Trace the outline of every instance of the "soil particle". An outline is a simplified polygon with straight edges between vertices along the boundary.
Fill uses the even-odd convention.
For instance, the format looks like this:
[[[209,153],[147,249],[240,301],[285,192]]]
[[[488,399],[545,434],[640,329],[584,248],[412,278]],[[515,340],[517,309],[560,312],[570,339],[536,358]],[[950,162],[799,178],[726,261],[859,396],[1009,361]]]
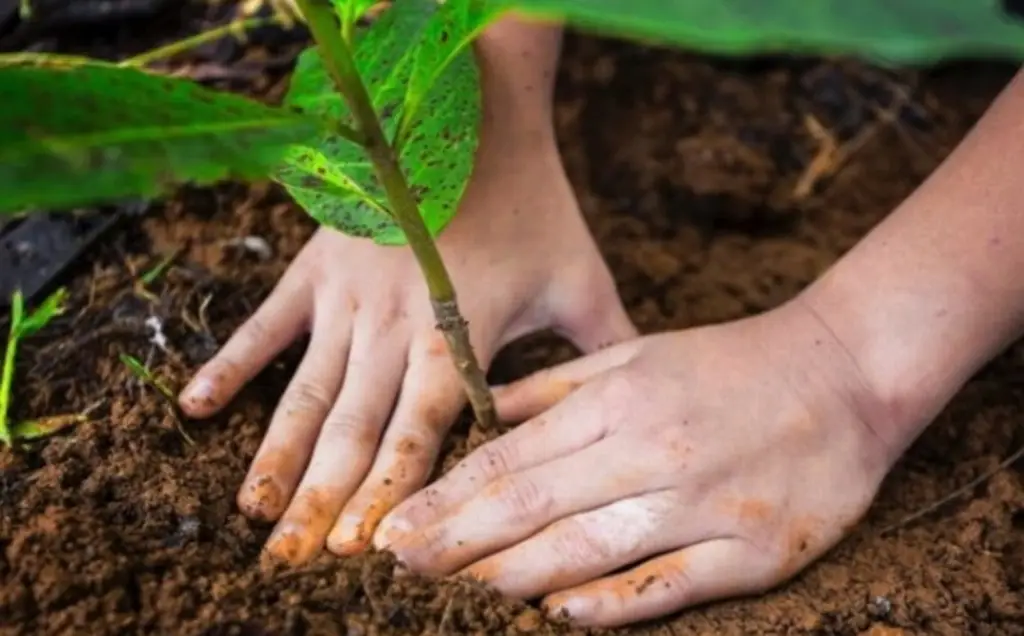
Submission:
[[[299,568],[261,566],[260,552],[272,525],[241,516],[234,501],[276,403],[303,350],[300,342],[251,383],[221,416],[184,425],[196,445],[186,443],[166,405],[117,360],[121,352],[137,356],[175,391],[257,306],[314,229],[310,221],[274,187],[260,184],[183,191],[112,237],[69,279],[71,311],[25,345],[18,367],[14,418],[73,412],[100,402],[88,423],[16,453],[0,450],[0,634],[349,634],[585,634],[547,618],[533,605],[509,601],[467,580],[432,581],[405,572],[385,553],[341,559],[326,554]],[[568,42],[559,88],[558,127],[569,174],[634,319],[646,331],[688,327],[738,318],[773,307],[809,283],[905,197],[961,138],[1012,70],[980,64],[889,76],[854,64],[808,60],[717,60],[574,36]],[[623,631],[632,634],[1024,634],[1024,480],[1020,464],[1003,472],[965,498],[887,536],[878,531],[989,469],[1024,441],[1019,419],[1024,408],[1024,349],[1018,344],[974,378],[894,470],[870,515],[845,542],[789,584],[759,598],[728,601]],[[820,145],[806,125],[810,114],[844,142],[873,126],[878,130],[847,162],[800,197],[793,192]],[[494,381],[506,381],[574,355],[568,344],[542,334],[512,345],[495,364]],[[448,442],[441,465],[446,470],[497,432],[482,432],[461,422]],[[141,297],[134,277],[180,248],[176,264]],[[243,236],[262,237],[272,259],[231,247]],[[154,346],[146,320],[159,318],[169,351]],[[280,94],[280,79],[270,76],[253,89],[264,95]],[[895,109],[897,125],[877,124],[875,107]],[[910,95],[894,108],[894,94]]]

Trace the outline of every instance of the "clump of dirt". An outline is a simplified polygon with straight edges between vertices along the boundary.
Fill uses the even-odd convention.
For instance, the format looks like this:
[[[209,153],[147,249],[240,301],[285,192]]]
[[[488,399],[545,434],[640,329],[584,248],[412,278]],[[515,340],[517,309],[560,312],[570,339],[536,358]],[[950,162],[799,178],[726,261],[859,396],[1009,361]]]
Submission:
[[[280,393],[302,352],[301,342],[249,385],[222,417],[184,425],[195,446],[184,439],[170,410],[117,360],[120,353],[134,354],[176,389],[257,306],[314,229],[310,220],[275,187],[259,184],[184,191],[111,237],[69,280],[71,311],[25,345],[18,369],[16,418],[94,409],[90,422],[17,453],[0,450],[0,634],[583,634],[583,630],[545,619],[532,605],[509,601],[466,581],[430,581],[400,570],[385,553],[344,559],[326,555],[293,571],[260,567],[260,550],[271,528],[241,516],[233,501]],[[574,35],[568,43],[560,81],[557,123],[571,179],[635,320],[647,332],[734,319],[774,307],[815,278],[908,194],[966,132],[1010,74],[1007,68],[971,64],[924,73],[891,74],[854,64],[815,60],[720,61]],[[622,633],[681,634],[1024,634],[1024,484],[1019,464],[1001,473],[965,498],[889,535],[879,531],[989,469],[1024,440],[1019,420],[1024,408],[1024,347],[1016,346],[973,379],[894,471],[871,514],[846,542],[791,583],[761,598],[720,603]],[[511,346],[496,363],[495,379],[508,379],[574,355],[568,345],[542,334]],[[486,437],[463,421],[450,438],[443,464],[454,462]],[[134,286],[138,275],[178,249],[174,267],[144,294]],[[272,98],[282,90],[280,73],[263,70],[256,91]],[[245,59],[279,60],[284,54],[278,45],[242,54]],[[241,237],[259,237],[260,250],[244,249]],[[216,63],[223,78],[241,58]],[[829,144],[854,151],[829,156]]]

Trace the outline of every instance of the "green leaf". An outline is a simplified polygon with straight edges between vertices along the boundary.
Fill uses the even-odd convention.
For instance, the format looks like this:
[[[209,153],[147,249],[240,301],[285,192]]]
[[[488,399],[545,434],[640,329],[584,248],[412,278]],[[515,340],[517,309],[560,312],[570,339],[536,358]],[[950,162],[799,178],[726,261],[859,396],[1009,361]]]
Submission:
[[[389,140],[398,137],[399,161],[419,204],[421,215],[433,237],[441,232],[454,215],[472,169],[480,107],[477,68],[469,45],[473,37],[497,16],[496,10],[480,0],[448,0],[441,6],[434,0],[399,0],[356,38],[355,56],[357,65]],[[388,202],[365,151],[329,133],[314,147],[296,147],[287,155],[286,166],[274,176],[318,222],[356,237],[371,237],[380,244],[404,244],[407,239],[388,213]],[[308,112],[354,124],[346,105],[331,83],[317,49],[310,48],[301,55],[285,102]]]
[[[1003,0],[963,0],[940,2],[924,0],[494,0],[499,3],[533,17],[564,21],[571,25],[609,35],[645,40],[723,54],[743,54],[776,51],[853,55],[888,63],[922,63],[960,56],[1007,56],[1017,59],[1024,57],[1024,22],[1010,17],[1002,8]]]
[[[365,12],[380,0],[331,0],[340,18],[343,25],[353,25]]]
[[[16,212],[24,208],[61,208],[131,197],[156,197],[179,183],[207,184],[229,178],[266,178],[291,145],[315,140],[323,129],[318,120],[282,109],[270,107],[240,96],[208,90],[192,82],[89,59],[60,56],[15,54],[0,56],[0,200],[0,211]]]
[[[66,311],[65,303],[68,295],[66,288],[59,288],[45,299],[42,304],[25,317],[17,319],[13,324],[16,330],[16,337],[20,339],[32,336],[42,329],[52,320]]]
[[[35,440],[51,436],[72,426],[88,421],[88,417],[81,414],[68,414],[64,415],[49,416],[33,420],[27,420],[16,423],[10,431],[13,438],[25,441]]]

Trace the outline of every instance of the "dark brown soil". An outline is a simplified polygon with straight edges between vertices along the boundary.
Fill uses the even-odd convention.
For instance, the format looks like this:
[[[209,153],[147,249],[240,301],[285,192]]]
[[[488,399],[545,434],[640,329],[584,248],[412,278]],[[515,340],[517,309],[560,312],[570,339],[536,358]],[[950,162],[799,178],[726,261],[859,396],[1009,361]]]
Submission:
[[[18,368],[15,415],[24,418],[76,411],[98,403],[88,424],[20,452],[0,451],[0,634],[559,634],[575,632],[543,620],[537,611],[461,582],[435,582],[395,575],[392,562],[382,554],[342,560],[327,556],[298,571],[261,572],[258,556],[270,528],[240,516],[233,498],[300,349],[255,381],[223,417],[187,427],[196,445],[187,444],[157,394],[142,388],[117,359],[122,352],[138,356],[177,387],[256,306],[312,231],[312,223],[275,188],[232,186],[184,192],[107,240],[69,280],[72,310],[25,346]],[[568,45],[560,87],[558,124],[572,181],[634,317],[646,332],[718,322],[765,310],[792,296],[852,245],[912,189],[958,141],[1010,74],[1007,68],[974,64],[922,74],[889,74],[859,65],[815,60],[738,62],[709,59],[574,36]],[[1024,463],[1008,468],[961,499],[887,536],[879,531],[991,468],[1024,441],[1024,347],[1017,346],[971,382],[892,474],[869,517],[847,541],[794,582],[762,598],[726,602],[624,632],[640,634],[1024,634]],[[820,146],[807,122],[810,115],[844,141],[875,132],[845,163],[803,195],[793,193]],[[496,366],[495,375],[507,379],[573,355],[567,345],[539,336],[511,347]],[[178,247],[184,250],[148,300],[133,289],[133,277]],[[264,262],[230,244],[241,236],[263,236],[275,254]],[[483,439],[463,424],[452,437],[448,463]],[[162,320],[171,353],[150,344],[149,316]],[[255,89],[272,97],[282,86],[261,76]],[[276,59],[263,48],[245,59]],[[241,67],[230,55],[225,68]]]

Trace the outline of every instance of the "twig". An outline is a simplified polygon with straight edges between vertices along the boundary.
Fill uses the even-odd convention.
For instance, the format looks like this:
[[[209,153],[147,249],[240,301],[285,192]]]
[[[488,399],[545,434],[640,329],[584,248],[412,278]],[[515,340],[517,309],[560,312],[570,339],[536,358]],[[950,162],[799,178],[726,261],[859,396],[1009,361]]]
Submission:
[[[880,534],[884,535],[908,524],[934,511],[971,490],[1013,464],[1024,456],[1024,446],[1021,447],[997,465],[996,467],[937,501],[910,515],[882,529]]]
[[[438,628],[438,636],[444,636],[447,632],[448,623],[450,622],[455,599],[455,596],[452,596],[447,603],[443,612]]]
[[[268,18],[251,18],[242,20],[234,20],[226,24],[138,55],[126,59],[120,62],[120,66],[133,67],[142,67],[158,60],[174,56],[207,43],[229,35],[235,35],[262,26],[276,22],[276,19]]]

